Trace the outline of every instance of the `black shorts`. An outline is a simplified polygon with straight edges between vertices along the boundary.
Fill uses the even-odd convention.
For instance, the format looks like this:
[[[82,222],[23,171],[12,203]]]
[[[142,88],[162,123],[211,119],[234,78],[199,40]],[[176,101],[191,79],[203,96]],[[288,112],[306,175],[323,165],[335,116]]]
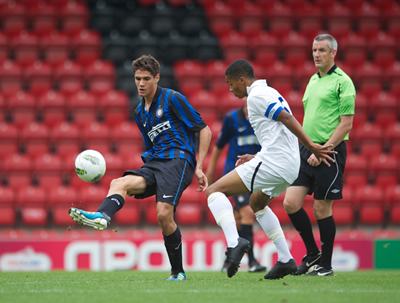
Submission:
[[[292,185],[293,186],[305,186],[310,188],[308,194],[310,195],[314,192],[314,199],[321,200],[335,200],[342,199],[343,180],[343,176],[347,155],[347,150],[345,142],[343,141],[333,149],[339,153],[330,155],[335,161],[335,163],[329,162],[332,165],[329,167],[322,162],[319,166],[315,167],[312,166],[307,163],[308,157],[312,154],[302,143],[300,146],[301,163],[299,175]]]
[[[194,170],[190,163],[184,159],[177,158],[175,159],[159,159],[146,162],[140,169],[134,170],[126,170],[123,175],[134,175],[143,176],[146,181],[146,188],[143,194],[134,195],[136,199],[143,199],[151,196],[156,195],[156,201],[165,202],[177,206],[183,192],[191,183],[193,179]]]
[[[241,208],[245,206],[249,205],[250,201],[250,199],[251,193],[246,193],[244,194],[243,194],[232,196],[235,202],[235,208],[233,208],[237,211]]]

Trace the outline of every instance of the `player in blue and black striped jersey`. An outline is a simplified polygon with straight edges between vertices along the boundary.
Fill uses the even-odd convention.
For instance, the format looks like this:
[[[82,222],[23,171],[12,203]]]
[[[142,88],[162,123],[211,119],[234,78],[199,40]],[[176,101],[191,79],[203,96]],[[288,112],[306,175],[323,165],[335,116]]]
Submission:
[[[261,148],[248,119],[247,104],[245,99],[245,102],[243,107],[231,111],[224,116],[223,124],[216,143],[212,151],[206,173],[207,179],[211,184],[214,180],[214,173],[216,164],[225,146],[229,144],[223,172],[224,175],[234,169],[239,155],[252,154],[256,154]],[[249,272],[258,272],[265,271],[266,267],[259,264],[256,259],[253,252],[253,232],[254,214],[250,206],[250,193],[232,196],[235,202],[235,216],[240,237],[247,239],[250,243],[250,249],[248,250]],[[227,259],[222,266],[222,272],[226,272],[227,268]]]
[[[122,177],[112,181],[106,198],[96,212],[88,212],[74,208],[70,208],[70,215],[77,222],[102,230],[108,226],[112,216],[122,208],[127,195],[140,199],[155,195],[157,204],[157,218],[162,231],[167,252],[171,265],[171,276],[166,280],[173,281],[185,280],[186,276],[182,264],[182,256],[181,233],[173,217],[183,191],[192,183],[194,173],[199,184],[197,191],[205,191],[208,186],[208,182],[202,168],[211,140],[211,131],[199,114],[188,102],[184,96],[173,90],[159,87],[158,82],[160,78],[160,66],[157,60],[149,55],[144,55],[132,62],[135,81],[139,95],[143,97],[135,112],[137,123],[145,142],[146,151],[142,156],[143,166],[139,169],[125,171]],[[198,158],[196,162],[195,133],[199,133],[199,143]]]

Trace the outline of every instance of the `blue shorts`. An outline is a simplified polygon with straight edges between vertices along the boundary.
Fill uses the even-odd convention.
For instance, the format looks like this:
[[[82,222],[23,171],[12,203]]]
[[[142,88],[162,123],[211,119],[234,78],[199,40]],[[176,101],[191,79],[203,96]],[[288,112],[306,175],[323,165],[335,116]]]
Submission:
[[[246,193],[244,194],[243,194],[232,196],[235,202],[235,208],[233,208],[237,211],[241,208],[250,204],[250,199],[251,193]]]
[[[184,190],[190,185],[193,179],[194,171],[190,163],[184,159],[177,158],[173,159],[157,159],[144,163],[140,169],[134,170],[128,170],[124,172],[123,176],[130,175],[144,176],[146,183],[145,193],[133,196],[137,199],[143,199],[151,196],[156,195],[156,202],[165,202],[173,205],[176,207]]]

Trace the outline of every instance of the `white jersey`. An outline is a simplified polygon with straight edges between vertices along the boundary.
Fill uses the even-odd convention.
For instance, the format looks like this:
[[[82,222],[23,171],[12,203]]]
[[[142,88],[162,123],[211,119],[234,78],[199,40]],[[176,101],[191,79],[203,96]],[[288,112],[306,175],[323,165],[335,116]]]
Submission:
[[[286,110],[288,113],[292,114],[289,106],[286,100],[280,95],[278,91],[267,85],[266,80],[257,80],[249,87],[247,87],[248,96],[247,101],[249,120],[254,130],[256,136],[262,148],[256,157],[260,159],[268,168],[271,172],[280,176],[290,183],[294,182],[298,176],[300,165],[299,140],[282,122],[276,121],[277,116],[282,110]]]

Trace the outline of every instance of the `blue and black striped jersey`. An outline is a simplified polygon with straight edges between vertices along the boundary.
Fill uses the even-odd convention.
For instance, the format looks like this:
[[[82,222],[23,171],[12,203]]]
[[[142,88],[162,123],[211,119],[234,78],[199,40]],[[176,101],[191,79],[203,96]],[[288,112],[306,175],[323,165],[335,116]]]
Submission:
[[[223,149],[226,144],[229,143],[228,152],[223,173],[225,174],[234,169],[238,155],[251,154],[256,154],[261,148],[255,135],[250,123],[244,113],[242,108],[228,112],[224,118],[221,132],[219,134],[216,144],[217,148]]]
[[[171,89],[158,87],[148,112],[146,111],[144,98],[135,110],[135,119],[144,139],[146,148],[146,152],[142,154],[142,158],[143,162],[147,162],[153,159],[169,159],[178,158],[187,159],[195,169],[196,163],[195,138],[195,134],[207,126],[197,111],[191,106],[183,95]]]

